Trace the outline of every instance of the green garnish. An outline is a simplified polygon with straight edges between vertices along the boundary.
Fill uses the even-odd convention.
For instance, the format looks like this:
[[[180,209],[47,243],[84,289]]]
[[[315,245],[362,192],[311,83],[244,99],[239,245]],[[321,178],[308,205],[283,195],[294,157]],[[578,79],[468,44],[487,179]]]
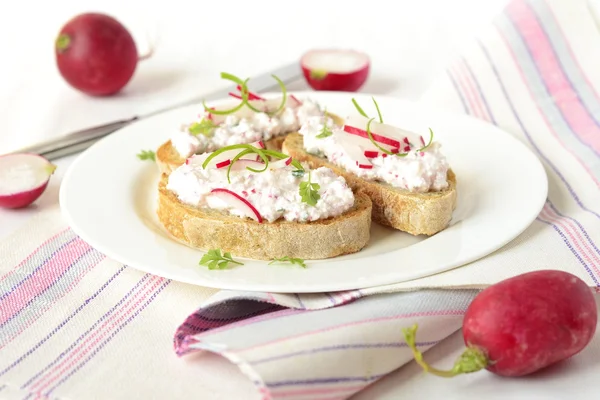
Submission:
[[[137,157],[141,160],[150,160],[155,161],[155,152],[151,150],[142,150],[141,152],[137,154]]]
[[[207,107],[205,101],[202,102],[206,112],[213,114],[224,115],[231,114],[239,110],[245,105],[252,110],[256,112],[264,112],[269,116],[275,115],[283,109],[287,101],[287,91],[283,81],[275,75],[270,75],[278,82],[283,94],[282,100],[278,108],[274,112],[269,112],[257,109],[253,105],[249,103],[249,91],[247,85],[249,78],[243,81],[238,77],[230,73],[222,72],[220,76],[223,79],[231,81],[239,85],[242,99],[240,104],[228,110],[213,110]]]
[[[366,118],[370,118],[368,116],[364,111],[358,104],[356,100],[353,98],[352,97],[352,101],[357,110],[360,114]]]
[[[378,118],[379,116],[380,123],[383,123],[383,120],[382,115],[380,111],[379,107],[375,99],[372,96],[372,99],[375,105],[377,113],[378,113]]]
[[[428,143],[423,147],[418,150],[418,151],[422,151],[429,147],[431,144],[433,140],[434,134],[431,128],[429,128],[430,134],[430,138]]]
[[[203,169],[205,169],[212,159],[224,151],[235,149],[245,149],[234,157],[228,167],[227,174],[228,183],[231,183],[230,176],[231,169],[235,163],[237,161],[242,157],[248,154],[255,153],[261,158],[265,165],[263,169],[258,170],[250,167],[245,168],[251,171],[257,173],[263,172],[267,170],[269,162],[268,156],[274,157],[280,159],[288,158],[290,156],[273,150],[261,149],[248,144],[237,144],[235,145],[225,146],[213,152],[202,164]],[[292,164],[299,170],[303,170],[302,164],[296,160],[292,160]]]
[[[384,153],[390,155],[395,155],[399,157],[404,157],[409,154],[407,153],[394,153],[386,149],[381,146],[375,141],[371,132],[370,129],[371,124],[374,119],[375,118],[372,118],[368,121],[366,131],[369,139],[372,143],[375,146]]]
[[[319,139],[320,139],[328,137],[332,135],[333,133],[330,127],[328,125],[327,127],[326,121],[325,123],[319,134],[315,137]]]
[[[291,172],[294,177],[300,178],[304,176],[305,172],[304,170],[295,170]]]
[[[199,122],[195,122],[190,125],[188,129],[189,134],[195,135],[202,134],[206,136],[211,135],[212,131],[216,126],[212,120],[208,119],[203,119]]]
[[[222,256],[220,249],[210,249],[203,257],[198,264],[208,266],[209,270],[220,269],[225,269],[230,262],[239,265],[243,265],[243,263],[234,260],[229,252],[225,252]]]
[[[299,191],[302,201],[312,206],[315,206],[317,202],[320,198],[318,191],[320,189],[320,185],[316,183],[311,183],[311,173],[309,170],[308,180],[300,183],[299,187],[300,187]]]
[[[283,263],[288,262],[292,264],[296,264],[302,267],[302,268],[306,268],[306,264],[305,264],[303,259],[299,258],[292,258],[288,256],[284,256],[286,257],[279,258],[275,258],[268,264],[270,265],[276,262],[278,262]]]

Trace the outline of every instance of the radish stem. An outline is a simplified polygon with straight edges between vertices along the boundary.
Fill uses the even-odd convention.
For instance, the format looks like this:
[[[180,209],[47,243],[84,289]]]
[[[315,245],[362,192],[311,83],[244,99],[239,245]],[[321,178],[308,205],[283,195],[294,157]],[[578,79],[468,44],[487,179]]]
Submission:
[[[416,362],[427,372],[437,376],[450,378],[460,374],[476,372],[487,367],[489,363],[489,360],[482,350],[470,347],[466,349],[456,361],[451,370],[440,370],[431,366],[424,361],[422,353],[417,349],[416,342],[417,323],[411,327],[403,329],[404,337],[407,344],[412,351]]]
[[[56,40],[55,45],[59,52],[63,52],[68,49],[69,46],[71,42],[71,39],[69,35],[65,34],[60,34]]]

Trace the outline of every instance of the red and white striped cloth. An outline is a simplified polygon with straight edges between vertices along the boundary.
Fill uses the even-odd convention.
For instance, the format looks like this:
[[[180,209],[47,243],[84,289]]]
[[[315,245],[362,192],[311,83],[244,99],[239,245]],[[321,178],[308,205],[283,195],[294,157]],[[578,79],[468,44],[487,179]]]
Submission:
[[[430,105],[472,115],[504,128],[528,145],[544,162],[550,181],[549,198],[541,214],[521,236],[494,254],[462,268],[412,282],[378,288],[334,293],[291,295],[264,293],[218,291],[195,287],[140,272],[108,259],[80,239],[64,223],[57,207],[42,214],[0,246],[0,394],[2,399],[173,398],[210,390],[211,381],[198,381],[199,370],[211,367],[210,358],[192,354],[204,350],[227,357],[243,371],[257,390],[249,389],[248,398],[281,399],[345,399],[411,360],[411,355],[402,340],[401,328],[419,323],[419,345],[424,351],[459,329],[465,309],[479,288],[513,275],[541,268],[561,269],[576,274],[593,287],[600,287],[600,68],[600,36],[584,0],[512,1],[489,30],[467,46],[422,100]],[[492,156],[509,158],[510,149],[501,149]],[[218,389],[226,399],[230,389],[225,385]]]

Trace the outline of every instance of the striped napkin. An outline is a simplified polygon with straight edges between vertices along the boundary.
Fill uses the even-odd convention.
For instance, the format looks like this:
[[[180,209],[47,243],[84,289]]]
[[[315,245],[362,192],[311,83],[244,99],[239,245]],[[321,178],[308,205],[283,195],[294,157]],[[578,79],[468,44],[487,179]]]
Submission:
[[[345,399],[410,361],[411,354],[402,341],[401,328],[419,323],[418,347],[425,351],[460,328],[464,311],[479,289],[506,277],[540,268],[557,268],[576,274],[593,287],[599,287],[600,273],[600,166],[599,97],[600,36],[584,0],[515,1],[511,2],[489,30],[464,48],[423,99],[429,105],[469,114],[504,128],[528,145],[544,161],[550,185],[548,202],[534,223],[513,242],[482,260],[436,276],[384,287],[333,293],[290,295],[271,293],[219,291],[184,284],[137,271],[105,257],[74,234],[61,217],[58,204],[39,214],[32,222],[0,244],[0,399],[166,398],[205,397],[264,399]],[[243,382],[231,380],[234,370],[215,361],[214,353],[229,359],[248,379]]]

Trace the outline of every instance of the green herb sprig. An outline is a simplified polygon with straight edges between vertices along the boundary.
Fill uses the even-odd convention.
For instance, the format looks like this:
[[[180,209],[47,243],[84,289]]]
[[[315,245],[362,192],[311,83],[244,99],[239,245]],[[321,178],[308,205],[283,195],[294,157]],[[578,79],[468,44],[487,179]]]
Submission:
[[[320,185],[316,183],[311,183],[311,173],[309,172],[308,176],[308,180],[300,183],[300,187],[299,191],[302,201],[312,206],[315,206],[317,202],[320,198],[318,191],[320,189]]]
[[[150,150],[142,150],[141,152],[137,154],[137,157],[141,160],[147,160],[156,161],[156,156],[154,151]]]
[[[256,112],[264,112],[270,116],[278,114],[285,106],[287,99],[287,90],[283,81],[275,75],[270,75],[276,80],[280,87],[282,92],[282,100],[279,106],[275,111],[269,112],[258,109],[249,102],[249,90],[247,84],[250,78],[244,80],[232,74],[225,72],[221,72],[220,76],[223,79],[231,81],[239,85],[242,98],[240,104],[228,110],[216,110],[209,108],[203,99],[203,104],[205,111],[212,114],[223,115],[231,114],[241,109],[245,105],[252,110]]]
[[[288,256],[284,256],[286,257],[279,258],[275,258],[268,264],[270,265],[276,263],[285,263],[287,262],[301,266],[302,268],[306,268],[306,265],[303,259],[299,258],[292,258]]]
[[[205,136],[209,136],[217,125],[213,121],[209,119],[203,119],[199,122],[195,122],[190,125],[188,129],[188,132],[196,137],[199,133]]]
[[[208,270],[224,269],[231,263],[239,265],[243,265],[243,263],[234,260],[229,252],[225,252],[222,256],[221,249],[211,249],[203,256],[199,263],[201,265],[208,266]]]

